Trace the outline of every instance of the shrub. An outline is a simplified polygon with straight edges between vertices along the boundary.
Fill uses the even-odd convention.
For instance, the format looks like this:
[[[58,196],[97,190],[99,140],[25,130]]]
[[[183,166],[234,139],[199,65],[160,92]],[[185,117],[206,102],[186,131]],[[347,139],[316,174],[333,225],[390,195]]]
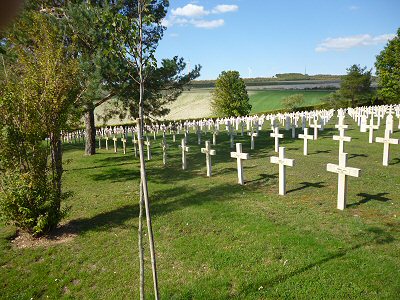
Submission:
[[[295,110],[300,107],[304,106],[304,95],[302,94],[293,94],[283,99],[282,101],[284,108],[292,111]]]

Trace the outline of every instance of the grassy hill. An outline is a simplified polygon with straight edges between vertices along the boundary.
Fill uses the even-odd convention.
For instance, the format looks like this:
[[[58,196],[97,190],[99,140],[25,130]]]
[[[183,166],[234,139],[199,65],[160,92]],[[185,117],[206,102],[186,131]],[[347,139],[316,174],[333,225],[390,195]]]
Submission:
[[[205,176],[205,158],[197,144],[197,137],[193,132],[189,138],[188,170],[182,171],[180,150],[168,135],[168,165],[163,167],[159,136],[153,147],[153,160],[147,162],[151,205],[156,243],[161,299],[398,299],[400,288],[400,201],[400,155],[395,145],[392,149],[392,158],[388,167],[382,167],[382,144],[368,144],[368,134],[359,132],[353,120],[346,118],[351,129],[345,133],[354,139],[345,145],[349,156],[348,165],[362,169],[361,178],[349,178],[348,209],[339,212],[336,207],[337,175],[326,171],[326,163],[337,163],[338,143],[332,140],[336,119],[332,120],[316,141],[309,142],[309,157],[302,156],[302,140],[292,139],[287,131],[281,145],[286,147],[287,157],[295,159],[295,166],[287,169],[287,196],[278,196],[278,166],[269,163],[269,157],[275,154],[267,123],[255,143],[255,150],[251,151],[249,136],[234,138],[243,143],[243,150],[252,157],[244,163],[245,186],[237,185],[236,161],[231,159],[228,136],[221,132],[218,138],[217,155],[213,157],[213,175],[211,179]],[[0,226],[0,279],[1,299],[119,299],[138,298],[139,270],[137,244],[139,164],[131,149],[127,155],[104,150],[104,145],[96,156],[88,157],[83,156],[83,144],[65,144],[64,161],[70,161],[65,166],[63,188],[74,193],[64,204],[72,207],[70,213],[60,229],[49,241],[33,243],[14,239],[16,235],[15,228]],[[153,299],[149,255],[146,251],[146,289],[149,299]],[[400,138],[400,131],[396,130],[393,137]],[[383,136],[382,127],[375,135]],[[208,133],[203,140],[212,138]]]

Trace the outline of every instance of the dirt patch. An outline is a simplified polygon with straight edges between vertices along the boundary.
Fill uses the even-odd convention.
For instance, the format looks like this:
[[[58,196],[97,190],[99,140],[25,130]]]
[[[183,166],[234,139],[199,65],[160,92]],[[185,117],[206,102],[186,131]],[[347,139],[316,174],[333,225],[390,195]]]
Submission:
[[[38,238],[32,237],[29,233],[22,231],[17,231],[15,238],[11,240],[12,245],[16,248],[21,249],[27,248],[46,247],[50,247],[55,245],[60,244],[66,243],[72,241],[77,235],[76,233],[72,232],[68,226],[61,226],[56,229],[50,234]]]

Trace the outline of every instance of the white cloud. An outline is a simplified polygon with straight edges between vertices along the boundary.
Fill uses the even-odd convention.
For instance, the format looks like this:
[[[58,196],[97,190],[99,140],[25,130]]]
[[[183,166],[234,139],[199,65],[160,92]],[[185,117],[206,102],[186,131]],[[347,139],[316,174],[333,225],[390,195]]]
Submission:
[[[185,26],[186,25],[192,25],[198,28],[211,29],[223,26],[225,22],[224,19],[220,19],[208,20],[204,18],[209,15],[216,14],[222,14],[236,11],[240,8],[236,5],[231,5],[223,4],[217,5],[211,10],[206,10],[203,6],[195,4],[196,3],[192,1],[192,2],[182,7],[179,7],[175,9],[172,9],[170,16],[162,21],[162,25],[168,27],[175,25]]]
[[[345,50],[351,48],[355,47],[382,44],[395,37],[395,34],[385,34],[376,36],[372,36],[368,34],[361,35],[357,35],[344,37],[330,38],[325,39],[325,40],[316,46],[315,50],[316,52],[337,51]]]
[[[194,4],[188,4],[183,7],[179,7],[175,9],[172,9],[172,14],[173,16],[192,17],[201,17],[209,14],[209,11],[205,10],[203,6],[201,6]]]
[[[236,5],[229,5],[221,4],[223,5],[219,5],[215,6],[212,10],[212,13],[217,14],[222,13],[233,12],[238,10],[240,8]]]
[[[350,7],[349,5],[349,10],[354,11],[359,9],[360,7],[355,5],[351,5]]]
[[[191,25],[192,23],[195,27],[207,29],[211,29],[219,27],[224,25],[224,20],[222,19],[216,19],[218,20],[213,20],[209,21],[205,20],[191,20]]]

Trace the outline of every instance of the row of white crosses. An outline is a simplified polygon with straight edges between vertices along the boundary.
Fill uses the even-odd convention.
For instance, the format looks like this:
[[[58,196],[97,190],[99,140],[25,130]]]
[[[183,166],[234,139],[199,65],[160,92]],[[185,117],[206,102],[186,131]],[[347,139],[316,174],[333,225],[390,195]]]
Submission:
[[[348,109],[348,113],[357,123],[360,127],[360,132],[365,132],[369,129],[369,143],[373,143],[373,141],[384,144],[383,151],[383,158],[382,163],[384,166],[388,166],[390,157],[390,145],[396,145],[400,143],[399,139],[391,138],[391,134],[393,134],[394,128],[394,118],[393,114],[395,113],[396,117],[398,118],[399,122],[397,127],[400,129],[400,105],[384,105],[386,106],[363,107],[359,107],[354,109],[350,108]],[[374,140],[373,131],[379,129],[382,120],[386,115],[385,130],[384,137],[376,137]],[[374,124],[374,118],[377,118],[377,125]],[[371,119],[368,125],[366,120],[369,118]]]

